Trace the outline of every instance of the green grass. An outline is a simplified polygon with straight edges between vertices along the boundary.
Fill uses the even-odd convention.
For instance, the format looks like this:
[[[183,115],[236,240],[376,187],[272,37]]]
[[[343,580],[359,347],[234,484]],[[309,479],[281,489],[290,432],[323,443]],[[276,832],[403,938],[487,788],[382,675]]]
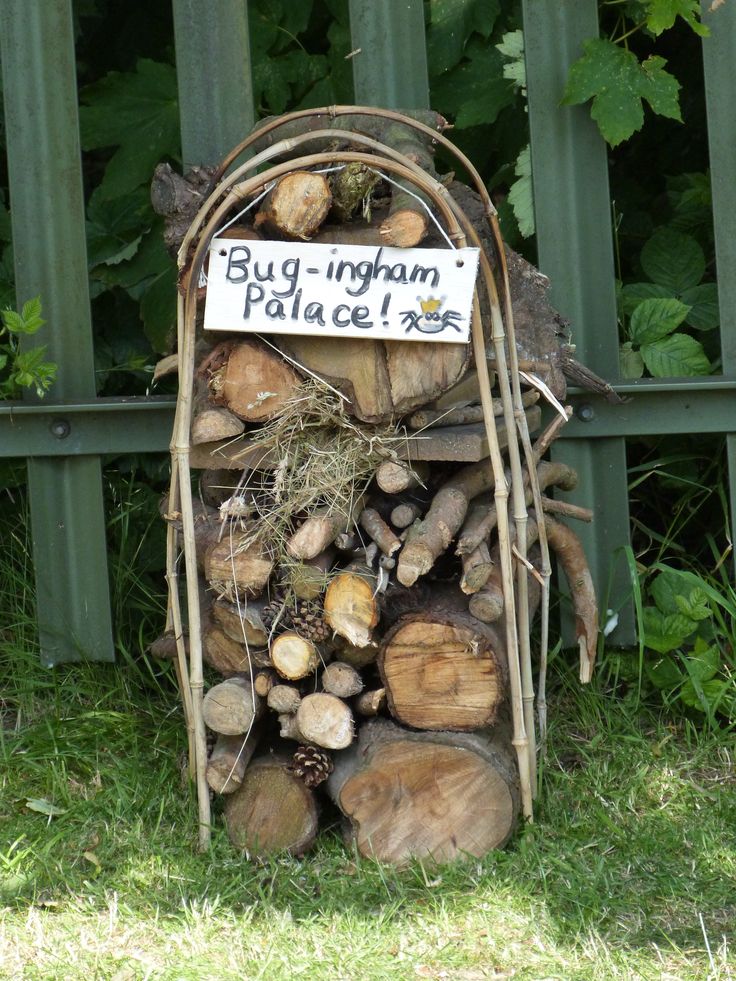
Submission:
[[[18,532],[0,565],[0,973],[2,979],[292,979],[565,979],[695,979],[736,977],[733,953],[736,916],[736,784],[730,735],[671,720],[634,705],[630,694],[606,690],[602,671],[593,686],[582,690],[574,679],[574,660],[552,663],[549,746],[542,768],[536,824],[521,828],[505,850],[463,865],[439,868],[419,863],[401,872],[361,859],[343,845],[335,817],[314,851],[301,862],[287,857],[255,865],[232,850],[218,818],[209,854],[196,853],[196,807],[181,770],[186,741],[177,699],[170,677],[129,650],[121,666],[81,665],[46,671],[39,666],[28,590],[27,543]],[[46,801],[61,812],[52,817],[29,808],[28,801]],[[142,614],[154,618],[154,596],[146,612],[144,591],[138,591]]]
[[[731,751],[725,738],[667,724],[596,688],[582,692],[561,668],[554,690],[552,723],[536,823],[520,830],[507,850],[463,866],[436,868],[418,863],[403,873],[360,859],[344,847],[334,826],[309,857],[250,864],[232,850],[218,821],[209,855],[195,852],[195,808],[180,772],[185,739],[175,695],[164,682],[154,691],[131,668],[77,667],[46,674],[26,661],[15,670],[6,653],[2,666],[7,708],[22,706],[19,724],[4,731],[0,745],[0,976],[11,978],[417,978],[728,978],[736,912],[736,788]],[[27,799],[45,799],[65,812],[51,818],[27,808]],[[711,949],[712,964],[706,952],[701,917]]]

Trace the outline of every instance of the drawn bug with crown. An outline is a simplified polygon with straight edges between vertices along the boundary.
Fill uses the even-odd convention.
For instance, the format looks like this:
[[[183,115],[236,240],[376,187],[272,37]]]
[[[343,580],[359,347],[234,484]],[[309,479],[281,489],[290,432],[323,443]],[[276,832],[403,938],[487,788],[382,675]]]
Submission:
[[[442,311],[442,305],[447,297],[435,298],[430,296],[425,299],[417,297],[421,311],[412,310],[401,311],[401,323],[405,328],[405,334],[415,330],[425,334],[434,334],[439,333],[450,327],[462,334],[462,330],[455,321],[462,319],[462,314],[456,311],[450,310]]]

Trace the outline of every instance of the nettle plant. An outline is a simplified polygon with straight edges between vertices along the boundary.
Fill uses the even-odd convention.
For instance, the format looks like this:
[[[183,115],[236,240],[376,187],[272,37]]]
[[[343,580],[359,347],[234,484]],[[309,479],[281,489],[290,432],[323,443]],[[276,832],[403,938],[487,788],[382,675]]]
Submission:
[[[640,609],[642,642],[645,649],[643,664],[646,677],[653,686],[661,692],[668,703],[677,702],[704,715],[712,724],[720,717],[730,722],[736,721],[736,681],[733,643],[736,608],[733,590],[719,583],[716,588],[702,577],[658,562],[652,569],[658,573],[650,583],[647,593],[652,603]]]
[[[44,360],[46,346],[20,349],[20,337],[34,335],[45,323],[41,316],[41,299],[37,297],[26,302],[19,313],[10,309],[2,311],[2,325],[0,329],[0,397],[4,400],[12,400],[20,398],[23,389],[33,389],[39,397],[43,397],[55,379],[57,366]]]

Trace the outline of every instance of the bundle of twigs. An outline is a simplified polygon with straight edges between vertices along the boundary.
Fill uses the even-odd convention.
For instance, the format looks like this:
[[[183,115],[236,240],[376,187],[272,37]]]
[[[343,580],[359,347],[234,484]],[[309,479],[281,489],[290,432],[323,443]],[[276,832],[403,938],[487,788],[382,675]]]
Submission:
[[[212,185],[179,248],[180,284],[178,327],[179,394],[172,445],[172,474],[167,513],[170,518],[167,553],[169,609],[167,626],[176,638],[176,662],[189,736],[190,762],[197,784],[200,846],[207,847],[211,822],[203,691],[204,685],[198,535],[198,505],[192,496],[192,416],[198,389],[196,331],[203,298],[202,276],[212,238],[277,181],[297,171],[309,173],[323,167],[357,167],[388,180],[435,215],[452,247],[480,247],[480,272],[472,310],[472,342],[479,400],[489,459],[470,475],[458,470],[440,492],[461,497],[468,485],[493,490],[492,517],[483,517],[496,528],[495,557],[503,616],[502,645],[507,663],[513,743],[518,767],[523,815],[532,820],[536,762],[536,746],[531,641],[530,568],[541,586],[541,637],[539,657],[539,723],[543,735],[546,722],[544,691],[548,637],[550,563],[549,538],[555,534],[555,523],[543,518],[548,506],[539,479],[539,460],[565,418],[564,412],[533,446],[528,423],[530,398],[522,390],[506,256],[495,209],[475,168],[436,127],[401,113],[365,107],[336,107],[294,113],[262,125],[228,155],[213,174]],[[330,525],[330,543],[356,525],[377,542],[380,515],[363,500],[363,492],[381,462],[391,462],[395,427],[367,437],[360,425],[332,427],[360,446],[361,467],[352,466],[346,479],[337,479],[333,468],[308,480],[283,436],[300,416],[299,401],[304,391],[282,405],[280,420],[271,433],[267,424],[260,437],[263,451],[275,450],[274,478],[268,486],[269,503],[238,547],[242,553],[252,549],[268,530],[265,580],[293,546],[288,524],[296,511],[308,517],[312,505],[340,519]],[[481,200],[493,245],[493,257],[486,254],[476,229],[446,187],[421,163],[376,138],[380,125],[393,124],[447,150],[469,176]],[[426,515],[424,525],[397,545],[390,540],[383,568],[395,568],[398,581],[409,588],[426,571],[421,554],[430,520]],[[590,680],[596,625],[588,623],[581,644],[581,680]],[[450,538],[467,531],[457,548],[471,554],[481,540],[461,515],[459,524],[448,532]],[[327,508],[322,501],[325,482],[351,488],[349,499]],[[252,702],[248,732],[257,719],[256,668],[249,658],[246,687]],[[186,589],[186,617],[182,611],[178,572],[179,544],[183,545]],[[493,400],[487,343],[491,346],[499,395]],[[313,773],[320,760],[307,753],[298,764],[305,773]],[[528,559],[532,541],[537,540],[540,558],[538,571]],[[350,148],[319,152],[318,147],[341,141]],[[507,435],[506,460],[499,437],[501,419]],[[247,755],[241,727],[238,761]],[[244,500],[244,486],[238,486],[232,499]],[[255,149],[254,154],[228,172],[232,164]],[[270,671],[273,652],[268,650],[264,664]],[[349,120],[355,128],[340,128],[342,118]],[[327,400],[324,412],[340,411]],[[232,565],[237,551],[231,548],[227,559]],[[313,457],[319,454],[319,446],[309,443]],[[237,587],[230,598],[241,603]],[[259,508],[257,492],[249,502]],[[489,312],[485,325],[481,308]],[[297,128],[297,135],[280,136]],[[234,511],[224,516],[237,521]],[[315,423],[315,433],[326,428]]]

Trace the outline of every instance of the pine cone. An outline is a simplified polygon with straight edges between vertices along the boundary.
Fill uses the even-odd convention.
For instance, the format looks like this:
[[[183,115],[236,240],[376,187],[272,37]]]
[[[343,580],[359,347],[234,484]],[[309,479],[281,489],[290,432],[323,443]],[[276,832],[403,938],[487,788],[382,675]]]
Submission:
[[[289,605],[282,594],[276,593],[274,597],[263,608],[261,612],[261,618],[266,630],[270,633],[273,625],[277,620],[277,630],[282,631],[289,628],[291,620],[290,618]]]
[[[293,756],[291,768],[295,775],[302,779],[307,787],[312,788],[317,786],[328,778],[333,769],[333,763],[329,753],[323,749],[312,745],[299,746]]]
[[[326,642],[330,639],[332,632],[325,619],[322,603],[315,601],[303,601],[298,604],[296,611],[291,614],[291,627],[301,636],[317,644]]]

